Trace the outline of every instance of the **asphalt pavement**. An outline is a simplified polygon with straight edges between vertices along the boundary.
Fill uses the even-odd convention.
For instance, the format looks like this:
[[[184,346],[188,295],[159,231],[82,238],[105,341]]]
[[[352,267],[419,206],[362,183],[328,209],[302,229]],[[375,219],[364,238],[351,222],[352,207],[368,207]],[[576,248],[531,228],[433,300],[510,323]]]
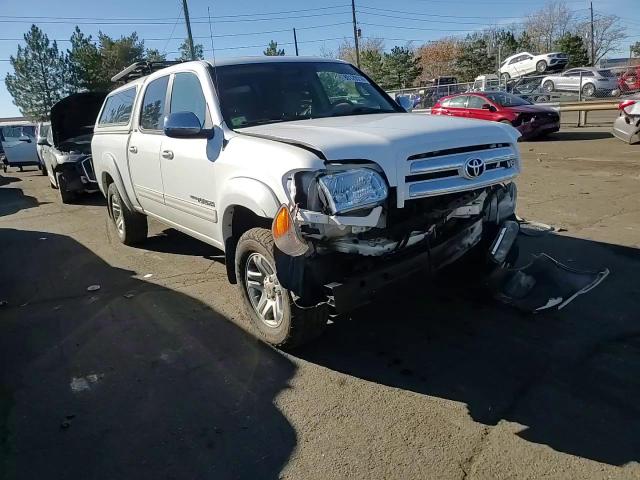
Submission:
[[[519,215],[555,226],[557,233],[521,239],[521,264],[534,252],[545,252],[573,267],[590,269],[609,268],[612,274],[598,287],[558,312],[527,316],[477,293],[464,272],[440,282],[421,276],[381,294],[378,301],[333,324],[318,341],[288,354],[256,341],[240,309],[236,288],[228,284],[221,252],[153,221],[147,243],[135,248],[120,245],[110,227],[101,195],[87,195],[73,205],[62,205],[47,180],[35,170],[0,174],[0,300],[7,303],[0,307],[0,479],[343,479],[640,478],[640,203],[640,147],[621,144],[603,128],[565,129],[547,141],[521,143],[525,171],[519,182]]]

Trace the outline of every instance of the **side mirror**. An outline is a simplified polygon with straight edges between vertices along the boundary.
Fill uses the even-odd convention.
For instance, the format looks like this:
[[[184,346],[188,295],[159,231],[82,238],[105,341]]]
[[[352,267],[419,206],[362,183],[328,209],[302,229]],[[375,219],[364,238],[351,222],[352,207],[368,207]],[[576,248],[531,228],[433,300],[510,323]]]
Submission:
[[[41,138],[37,140],[37,145],[40,146],[48,146],[50,145],[46,138]]]
[[[164,117],[164,134],[169,137],[176,138],[210,138],[213,134],[213,129],[203,129],[197,116],[192,112],[175,112]]]
[[[31,143],[31,138],[25,135],[23,135],[19,137],[19,140],[20,142]]]
[[[488,110],[492,112],[493,112],[497,109],[491,105],[487,103],[486,103],[482,105],[482,109],[484,110]]]
[[[413,101],[407,96],[399,96],[397,99],[397,103],[405,110],[408,112],[412,111],[413,107]]]

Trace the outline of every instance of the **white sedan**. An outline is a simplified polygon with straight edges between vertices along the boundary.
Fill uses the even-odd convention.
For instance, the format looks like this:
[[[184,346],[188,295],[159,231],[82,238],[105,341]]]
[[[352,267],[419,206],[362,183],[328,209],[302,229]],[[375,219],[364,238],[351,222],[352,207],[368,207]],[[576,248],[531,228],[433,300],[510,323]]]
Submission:
[[[565,53],[556,52],[536,55],[526,52],[520,52],[505,59],[500,68],[501,77],[506,80],[534,73],[541,74],[547,71],[554,71],[561,70],[568,64],[568,57]]]

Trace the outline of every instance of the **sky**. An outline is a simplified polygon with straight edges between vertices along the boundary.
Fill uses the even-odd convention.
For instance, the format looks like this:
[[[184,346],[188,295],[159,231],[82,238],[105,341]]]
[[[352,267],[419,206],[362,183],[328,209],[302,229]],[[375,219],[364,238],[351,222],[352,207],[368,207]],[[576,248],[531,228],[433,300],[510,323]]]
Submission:
[[[273,0],[269,2],[254,0],[187,0],[195,41],[204,45],[206,58],[212,58],[211,33],[213,33],[216,58],[261,54],[271,39],[276,40],[287,54],[295,54],[292,29],[296,27],[300,55],[318,55],[323,52],[335,52],[343,39],[353,37],[350,0]],[[115,38],[136,31],[147,48],[157,48],[173,59],[186,35],[180,0],[108,0],[100,2],[83,0],[31,0],[27,3],[14,0],[0,0],[0,117],[18,116],[19,112],[6,89],[4,78],[12,69],[8,59],[15,52],[24,34],[34,22],[63,50],[69,47],[68,40],[76,24],[87,34],[96,35],[100,30]],[[413,41],[413,46],[445,36],[460,35],[492,25],[518,23],[545,4],[546,0],[387,0],[356,0],[357,19],[363,37],[383,38],[387,49]],[[622,43],[619,56],[627,56],[630,44],[640,40],[640,0],[593,0],[594,10],[606,14],[615,14],[621,17],[629,38]],[[578,18],[587,18],[589,4],[588,0],[566,0],[566,4]],[[208,19],[208,8],[212,19],[211,32]]]

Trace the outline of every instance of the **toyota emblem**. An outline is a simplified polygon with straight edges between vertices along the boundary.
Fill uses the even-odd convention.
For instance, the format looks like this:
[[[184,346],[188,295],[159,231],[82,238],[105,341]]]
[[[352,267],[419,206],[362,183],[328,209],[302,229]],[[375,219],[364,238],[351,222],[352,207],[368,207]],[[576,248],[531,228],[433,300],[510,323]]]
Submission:
[[[466,161],[464,168],[464,173],[465,177],[471,179],[476,178],[480,176],[485,172],[486,166],[483,160],[479,158],[471,158]]]

